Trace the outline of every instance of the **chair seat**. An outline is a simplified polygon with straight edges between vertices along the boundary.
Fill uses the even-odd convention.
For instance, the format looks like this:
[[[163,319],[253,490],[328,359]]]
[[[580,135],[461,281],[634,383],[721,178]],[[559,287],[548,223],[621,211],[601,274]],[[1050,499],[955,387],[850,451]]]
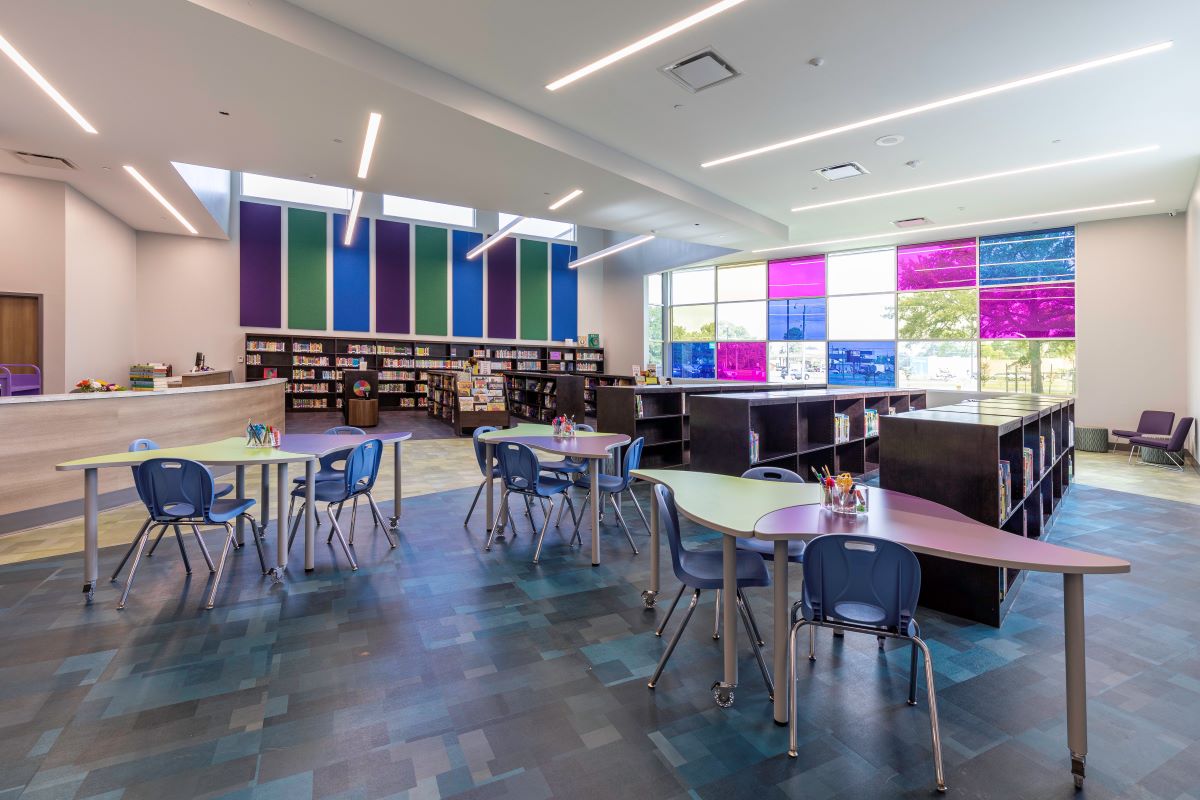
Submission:
[[[314,483],[314,497],[317,502],[340,502],[349,498],[346,489],[345,476],[339,481],[319,481]],[[293,490],[292,496],[303,500],[305,496],[305,486],[301,485]]]
[[[745,539],[739,538],[736,543],[737,549],[757,553],[767,560],[774,560],[774,542],[757,539]],[[788,543],[788,562],[793,563],[803,563],[803,555],[805,548],[805,542],[791,539]]]
[[[1136,435],[1130,439],[1130,444],[1155,449],[1168,449],[1170,439],[1163,437],[1155,437]]]
[[[345,471],[332,469],[318,469],[314,475],[314,481],[318,483],[329,481],[345,481]],[[303,486],[305,482],[305,476],[300,476],[293,479],[293,484]]]
[[[557,461],[543,461],[539,460],[539,466],[542,471],[554,472],[568,474],[581,474],[586,473],[587,469],[586,463],[573,462],[567,459],[561,459]]]
[[[1114,437],[1125,438],[1131,438],[1141,436],[1140,432],[1136,431],[1122,430],[1114,430],[1111,432]]]
[[[522,494],[544,497],[548,497],[565,492],[567,488],[573,485],[569,480],[557,478],[540,477],[536,491],[531,490],[511,489],[511,491]]]
[[[686,551],[680,554],[680,566],[687,577],[677,576],[690,587],[697,589],[723,589],[723,577],[722,554],[721,550],[707,550],[705,551]],[[763,558],[757,553],[742,550],[736,552],[736,566],[737,584],[739,588],[770,586],[770,577]]]
[[[210,509],[208,520],[217,523],[227,522],[246,512],[255,505],[256,500],[247,498],[233,498],[229,499],[215,499]],[[167,516],[155,519],[156,522],[164,522],[200,520],[199,510],[189,503],[172,503],[162,507]]]
[[[619,493],[627,488],[627,482],[619,475],[601,474],[598,477],[598,486],[602,491],[612,493]],[[586,489],[591,489],[590,479],[586,472],[582,476],[575,484],[581,488]]]

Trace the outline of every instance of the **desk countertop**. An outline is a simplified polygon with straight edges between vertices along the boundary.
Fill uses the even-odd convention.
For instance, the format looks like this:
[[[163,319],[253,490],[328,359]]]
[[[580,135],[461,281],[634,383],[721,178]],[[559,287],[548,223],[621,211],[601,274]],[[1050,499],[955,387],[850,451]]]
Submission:
[[[165,395],[176,395],[188,393],[215,392],[260,387],[286,383],[285,379],[269,379],[271,380],[189,387],[169,388],[164,390],[74,393],[19,396],[0,398],[0,405],[27,403],[38,403],[64,401],[99,401],[109,399],[152,397],[161,397]]]

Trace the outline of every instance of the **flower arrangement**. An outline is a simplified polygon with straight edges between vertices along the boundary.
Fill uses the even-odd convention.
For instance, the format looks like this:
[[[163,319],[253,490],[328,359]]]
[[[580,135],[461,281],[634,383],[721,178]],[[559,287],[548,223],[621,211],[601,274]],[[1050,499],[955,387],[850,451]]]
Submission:
[[[88,393],[124,391],[125,387],[115,383],[110,383],[99,379],[85,378],[76,383],[70,393]]]

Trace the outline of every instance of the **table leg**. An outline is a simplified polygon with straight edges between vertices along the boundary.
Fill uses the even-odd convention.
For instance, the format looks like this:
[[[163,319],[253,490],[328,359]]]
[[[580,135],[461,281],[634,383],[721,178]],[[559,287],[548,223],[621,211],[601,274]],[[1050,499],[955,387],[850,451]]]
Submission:
[[[304,567],[306,571],[312,571],[315,566],[315,548],[316,520],[315,497],[315,473],[313,460],[307,460],[305,464],[305,495],[304,546],[305,550]]]
[[[590,490],[591,524],[592,566],[599,566],[600,562],[600,514],[602,497],[599,488],[598,482],[600,459],[588,459],[589,468]]]
[[[281,580],[286,569],[287,563],[287,543],[290,520],[288,516],[288,504],[290,500],[288,468],[288,464],[284,462],[277,465],[276,488],[277,551],[276,572],[275,577]]]
[[[652,484],[650,508],[650,588],[642,592],[642,597],[644,604],[647,609],[653,608],[656,604],[656,599],[660,589],[660,560],[659,537],[659,515],[656,495],[654,493],[654,485]]]
[[[493,499],[494,489],[494,478],[492,466],[494,458],[494,445],[490,443],[485,443],[486,485],[486,509],[487,531],[491,532],[496,523],[494,515],[494,503]]]
[[[98,486],[98,469],[90,468],[84,470],[84,556],[85,582],[83,589],[89,603],[93,599],[98,577],[98,517],[99,509]]]
[[[722,617],[723,679],[713,685],[713,696],[720,707],[730,707],[733,703],[733,692],[737,684],[737,615],[738,611],[736,569],[736,538],[729,535],[722,535],[723,595],[726,601],[722,606]]]
[[[235,467],[235,487],[234,496],[240,499],[245,497],[245,465],[240,464]],[[244,545],[244,516],[239,516],[236,521],[236,541],[239,547]]]
[[[264,533],[269,524],[270,516],[270,465],[263,465],[261,468],[261,499],[260,503],[261,507],[260,531]]]
[[[790,609],[788,587],[788,541],[777,539],[774,543],[773,610],[773,669],[775,678],[774,721],[779,725],[787,725],[790,712],[790,697],[794,687],[783,685],[789,674],[788,668],[789,650],[787,646],[790,621]]]
[[[394,505],[393,514],[390,519],[391,528],[396,531],[401,514],[402,496],[402,442],[398,440],[394,444],[393,454],[394,458]]]
[[[1085,774],[1085,765],[1087,750],[1087,727],[1083,574],[1064,574],[1064,623],[1065,641],[1067,728],[1068,743],[1071,759],[1071,769],[1076,787],[1081,787]]]

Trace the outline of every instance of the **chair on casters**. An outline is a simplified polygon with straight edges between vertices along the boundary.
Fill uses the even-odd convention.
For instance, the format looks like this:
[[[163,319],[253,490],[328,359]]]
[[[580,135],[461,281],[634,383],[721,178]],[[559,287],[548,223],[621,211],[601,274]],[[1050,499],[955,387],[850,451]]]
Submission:
[[[344,463],[351,452],[352,448],[345,448],[325,455],[319,458],[318,468],[314,475],[314,482],[318,483],[326,481],[339,481],[344,480]],[[333,427],[324,431],[324,435],[366,435],[362,429],[356,427],[343,425]],[[304,476],[300,476],[293,479],[293,484],[300,487],[304,486],[306,480]],[[289,505],[289,519],[291,518],[297,496],[294,492]]]
[[[150,518],[135,540],[137,547],[118,607],[124,609],[142,555],[154,527],[174,527],[177,533],[179,524],[190,524],[194,530],[199,526],[223,526],[226,531],[225,541],[205,606],[212,609],[229,551],[234,546],[235,532],[231,522],[242,516],[248,517],[253,531],[258,527],[248,513],[256,500],[244,498],[220,499],[216,497],[212,475],[203,464],[185,459],[155,458],[142,463],[137,472],[138,494],[143,496]],[[261,542],[256,534],[254,538],[263,573],[267,571]],[[213,564],[201,542],[202,549],[211,569]]]
[[[1180,419],[1179,423],[1168,439],[1161,439],[1138,436],[1130,439],[1131,446],[1137,446],[1140,451],[1143,447],[1162,451],[1170,464],[1154,464],[1144,461],[1144,453],[1138,463],[1151,466],[1157,466],[1183,472],[1187,460],[1183,452],[1187,438],[1195,419],[1191,417],[1185,417]]]
[[[510,517],[509,503],[512,494],[522,495],[527,504],[530,499],[549,500],[550,504],[537,539],[533,563],[538,564],[545,534],[554,511],[555,497],[561,495],[570,509],[572,521],[578,525],[572,501],[566,490],[572,485],[568,479],[542,477],[539,462],[532,449],[525,445],[513,442],[501,442],[496,447],[496,455],[501,476],[502,492],[497,521],[489,535],[484,549],[489,552],[496,536],[501,534]]]
[[[479,486],[463,524],[465,528],[468,524],[479,499],[489,480],[489,466],[485,464],[486,456],[486,444],[480,440],[480,436],[499,429],[494,426],[481,426],[476,428],[472,434],[473,443],[475,454],[479,468],[484,477]],[[500,470],[493,457],[493,463],[490,467],[490,478],[500,478]]]
[[[1142,412],[1136,430],[1113,430],[1112,435],[1116,438],[1130,439],[1130,453],[1127,463],[1132,463],[1133,457],[1139,445],[1132,442],[1134,438],[1150,436],[1167,436],[1171,434],[1175,418],[1175,412],[1148,410]]]
[[[657,504],[660,533],[665,532],[669,546],[674,574],[681,582],[681,587],[655,634],[660,637],[687,587],[694,589],[685,617],[672,637],[648,684],[649,689],[654,689],[667,663],[678,643],[698,603],[702,589],[720,589],[723,584],[723,556],[721,550],[691,551],[682,546],[676,506],[672,491],[664,485],[656,484],[653,488],[654,500]],[[774,695],[774,686],[762,655],[760,644],[761,638],[755,618],[743,590],[752,587],[766,587],[772,584],[764,561],[759,554],[739,549],[736,553],[737,603],[757,662],[770,697]],[[726,705],[732,703],[733,695],[729,692]]]
[[[639,552],[621,512],[619,498],[622,493],[628,492],[633,501],[637,511],[649,533],[649,524],[632,489],[633,478],[631,472],[639,468],[640,461],[644,446],[644,437],[638,437],[626,447],[620,475],[598,474],[598,484],[600,503],[607,495],[616,514],[618,520],[636,556]],[[581,507],[579,520],[576,524],[573,540],[579,537],[579,524],[582,520],[590,497],[591,482],[589,476],[585,474],[574,485],[589,491]]]
[[[336,536],[353,570],[357,570],[358,566],[350,550],[353,540],[358,500],[365,495],[376,525],[383,529],[391,549],[397,546],[371,494],[380,467],[383,445],[379,439],[371,439],[353,448],[346,460],[346,466],[341,480],[329,480],[317,483],[314,487],[314,502],[323,502],[327,504],[326,512],[332,527],[327,543],[332,543],[332,539]],[[305,510],[304,501],[306,486],[300,486],[293,490],[293,497],[302,500],[301,510],[292,521],[288,544],[289,552]],[[338,505],[338,514],[347,501],[352,502],[351,526],[348,541],[341,529],[333,508]]]
[[[808,542],[804,556],[802,600],[793,605],[788,646],[790,662],[788,685],[790,709],[788,756],[798,756],[798,739],[795,691],[797,668],[797,638],[801,628],[809,626],[809,660],[815,660],[815,627],[830,627],[877,636],[911,641],[911,652],[908,705],[916,705],[916,672],[918,647],[923,654],[928,697],[933,755],[938,792],[946,791],[942,762],[932,661],[929,649],[920,636],[919,626],[913,616],[920,594],[921,568],[916,556],[906,547],[890,540],[861,536],[831,534],[818,537]]]

